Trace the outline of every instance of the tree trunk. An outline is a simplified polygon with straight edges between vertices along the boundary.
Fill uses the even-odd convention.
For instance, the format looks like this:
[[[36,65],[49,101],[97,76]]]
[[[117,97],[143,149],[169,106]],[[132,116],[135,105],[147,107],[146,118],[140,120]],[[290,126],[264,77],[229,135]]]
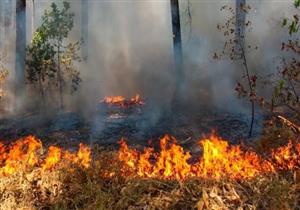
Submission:
[[[58,42],[57,49],[57,68],[58,66],[57,74],[58,78],[59,92],[60,109],[62,110],[64,109],[63,92],[63,81],[61,69],[60,62],[61,62],[60,51],[61,42]]]
[[[26,48],[26,0],[17,0],[16,3],[16,38],[15,59],[15,63],[16,85],[16,94],[17,98],[22,96],[24,92],[25,82],[25,70]]]
[[[32,11],[31,22],[31,26],[32,36],[34,34],[35,30],[35,0],[33,0],[31,1],[32,5],[32,9],[31,13]]]
[[[245,29],[246,13],[243,8],[246,4],[246,0],[236,0],[236,29],[235,31],[236,39],[243,48],[245,44]]]
[[[0,1],[0,49],[4,49],[3,48],[4,38],[5,38],[4,35],[5,26],[4,21],[4,10],[5,8],[4,1]],[[1,50],[0,51],[0,61],[1,63],[2,62],[2,54]],[[2,64],[0,63],[0,65]]]
[[[178,0],[170,0],[171,2],[172,25],[173,37],[173,46],[174,54],[175,66],[175,70],[176,88],[176,92],[175,97],[177,97],[178,91],[180,91],[183,80],[183,76],[182,48],[181,30],[180,21],[180,13],[179,4]]]
[[[89,4],[88,0],[81,0],[81,30],[83,42],[82,47],[82,57],[84,61],[87,61],[88,55],[88,32],[89,18],[88,14],[89,8]]]
[[[10,28],[12,24],[11,25],[12,19],[12,6],[13,8],[12,1],[10,0],[5,0],[7,1],[3,1],[4,7],[4,11],[3,9],[4,15],[4,23],[5,37],[8,37],[10,32]]]

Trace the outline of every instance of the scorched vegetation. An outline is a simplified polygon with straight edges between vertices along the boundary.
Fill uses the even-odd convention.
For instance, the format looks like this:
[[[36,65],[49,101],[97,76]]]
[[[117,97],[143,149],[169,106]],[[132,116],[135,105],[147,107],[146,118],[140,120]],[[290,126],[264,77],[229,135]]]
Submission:
[[[199,147],[202,151],[200,155],[192,155],[177,144],[175,137],[165,136],[160,141],[160,150],[158,151],[153,148],[145,148],[143,152],[129,147],[123,138],[120,142],[120,148],[118,152],[111,151],[97,146],[93,148],[80,144],[77,151],[65,150],[57,146],[51,146],[45,149],[40,140],[32,136],[20,139],[9,145],[1,144],[0,151],[1,167],[0,174],[1,209],[163,209],[296,209],[299,205],[299,189],[300,144],[292,141],[286,145],[272,150],[267,154],[261,154],[241,148],[241,146],[230,146],[227,142],[214,135],[199,141]]]

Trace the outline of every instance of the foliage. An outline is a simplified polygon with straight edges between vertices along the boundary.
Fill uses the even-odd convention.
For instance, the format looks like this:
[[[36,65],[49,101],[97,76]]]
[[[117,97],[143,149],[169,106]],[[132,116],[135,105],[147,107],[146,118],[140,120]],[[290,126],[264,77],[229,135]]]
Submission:
[[[247,55],[253,50],[257,50],[259,48],[256,46],[254,47],[250,45],[246,46],[246,42],[244,34],[245,31],[251,31],[251,21],[244,21],[242,17],[238,16],[243,16],[249,13],[252,8],[248,5],[244,5],[242,3],[238,9],[241,14],[237,14],[233,7],[227,6],[223,6],[220,11],[227,11],[230,15],[228,19],[222,24],[218,24],[217,29],[224,35],[225,39],[224,47],[220,53],[215,53],[213,57],[215,59],[228,59],[241,65],[243,70],[241,77],[241,79],[237,84],[235,89],[237,92],[239,97],[247,97],[251,104],[251,111],[252,109],[251,117],[251,121],[249,133],[249,137],[251,137],[253,128],[255,109],[255,103],[260,101],[257,97],[256,90],[256,86],[257,76],[251,73],[249,68]]]
[[[299,123],[300,109],[299,97],[300,91],[300,62],[299,57],[300,53],[299,32],[300,25],[299,18],[300,0],[295,0],[294,5],[299,13],[294,15],[290,19],[286,18],[283,19],[282,26],[288,28],[288,32],[290,37],[288,41],[282,43],[281,48],[284,55],[278,68],[280,69],[279,73],[274,77],[270,77],[266,78],[265,88],[270,90],[271,94],[262,96],[257,94],[257,82],[258,78],[255,74],[251,74],[249,68],[247,56],[252,50],[256,50],[259,48],[250,44],[246,44],[244,34],[237,34],[236,28],[243,28],[244,31],[251,31],[251,21],[237,22],[238,16],[237,18],[233,8],[226,6],[222,7],[221,10],[227,10],[232,16],[222,25],[218,25],[218,29],[223,33],[226,40],[222,52],[214,55],[214,59],[226,58],[236,62],[242,61],[244,69],[244,73],[241,78],[237,83],[235,90],[237,91],[239,97],[245,97],[249,98],[252,105],[252,119],[253,121],[254,104],[260,105],[267,111],[276,117],[280,113],[287,114]],[[246,14],[248,14],[251,9],[248,5],[241,5],[240,10]]]
[[[256,150],[260,153],[267,153],[274,149],[287,144],[289,140],[293,139],[297,139],[297,135],[291,131],[291,129],[285,125],[283,125],[279,122],[273,119],[269,119],[264,122],[264,128],[262,134],[258,140],[254,142]]]
[[[283,42],[281,50],[286,54],[282,59],[281,64],[279,67],[280,71],[278,76],[277,76],[272,97],[268,102],[272,111],[280,111],[286,108],[290,111],[295,115],[295,119],[299,120],[300,112],[300,103],[299,99],[300,89],[300,60],[299,58],[300,54],[299,31],[300,26],[299,19],[299,9],[298,13],[293,15],[292,19],[283,18],[283,27],[287,27],[290,37],[287,42]],[[300,8],[300,0],[295,0],[294,6],[298,9]]]
[[[72,42],[65,45],[67,39],[71,30],[72,30],[74,23],[74,14],[70,12],[70,4],[67,2],[63,2],[63,8],[60,10],[54,2],[51,6],[51,10],[46,10],[42,18],[42,23],[36,31],[33,37],[31,45],[27,49],[27,78],[28,82],[38,88],[41,96],[44,102],[48,95],[53,94],[50,90],[54,89],[60,98],[60,106],[63,107],[63,93],[69,90],[72,92],[76,91],[81,81],[79,71],[74,68],[74,61],[82,61],[78,55],[81,43],[79,42]]]

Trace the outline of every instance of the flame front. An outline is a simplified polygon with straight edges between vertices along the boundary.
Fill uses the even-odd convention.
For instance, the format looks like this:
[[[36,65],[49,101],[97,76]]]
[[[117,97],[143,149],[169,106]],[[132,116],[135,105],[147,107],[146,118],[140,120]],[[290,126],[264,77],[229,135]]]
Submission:
[[[0,175],[11,175],[16,173],[20,171],[27,171],[31,170],[35,168],[39,168],[43,171],[52,169],[56,167],[57,165],[66,163],[67,162],[77,164],[85,168],[89,166],[91,159],[91,153],[90,148],[81,144],[77,153],[73,153],[69,151],[62,150],[60,147],[52,146],[49,147],[44,159],[43,145],[41,141],[33,136],[29,136],[19,140],[10,146],[5,146],[4,144],[0,144]]]
[[[124,140],[120,141],[119,159],[124,163],[123,170],[124,173],[129,171],[141,177],[150,178],[174,179],[181,180],[192,177],[216,179],[224,178],[239,179],[245,179],[252,178],[256,176],[268,173],[272,173],[278,170],[291,170],[299,168],[300,164],[300,143],[293,147],[291,142],[286,147],[281,147],[273,151],[271,157],[266,159],[263,158],[253,151],[243,151],[240,146],[229,146],[228,142],[213,135],[209,138],[198,141],[202,151],[202,156],[196,161],[192,161],[190,153],[185,151],[182,147],[177,144],[175,137],[165,136],[160,140],[160,146],[161,152],[155,153],[153,148],[147,148],[141,153],[134,149],[130,149]]]
[[[285,146],[275,149],[268,158],[264,158],[253,151],[245,151],[238,145],[230,146],[228,142],[214,135],[210,136],[209,138],[200,140],[198,144],[201,152],[201,156],[197,158],[192,158],[191,152],[186,151],[179,145],[174,137],[167,135],[160,139],[160,152],[156,152],[152,147],[145,148],[143,152],[129,148],[125,140],[121,138],[120,145],[120,149],[118,153],[118,158],[121,164],[121,175],[125,177],[137,176],[147,178],[153,178],[179,180],[184,180],[191,177],[215,179],[227,178],[234,179],[248,179],[256,176],[283,170],[294,170],[299,169],[300,163],[300,144],[294,144],[290,142]],[[91,148],[81,143],[77,152],[66,150],[56,146],[50,146],[45,152],[41,141],[33,136],[20,139],[8,146],[4,144],[0,143],[0,176],[6,176],[16,174],[20,172],[29,172],[36,169],[41,171],[54,170],[60,166],[70,167],[70,165],[75,164],[85,169],[89,168],[91,163]],[[117,174],[114,170],[105,172],[110,176]]]

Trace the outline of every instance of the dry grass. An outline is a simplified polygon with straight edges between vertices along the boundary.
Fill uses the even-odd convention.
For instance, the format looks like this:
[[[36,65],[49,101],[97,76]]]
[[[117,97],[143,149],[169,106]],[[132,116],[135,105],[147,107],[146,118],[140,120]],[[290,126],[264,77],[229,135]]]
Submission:
[[[92,210],[101,209],[208,209],[300,209],[300,204],[299,200],[300,192],[300,174],[296,171],[261,176],[251,180],[236,181],[223,179],[224,180],[190,179],[182,182],[169,180],[148,179],[136,178],[132,176],[125,177],[120,175],[120,164],[117,160],[115,152],[110,152],[96,148],[94,150],[95,157],[91,167],[87,170],[74,165],[68,165],[67,167],[62,164],[55,170],[41,173],[38,169],[30,172],[16,174],[12,176],[0,178],[0,209],[58,209],[56,210],[83,209]]]

